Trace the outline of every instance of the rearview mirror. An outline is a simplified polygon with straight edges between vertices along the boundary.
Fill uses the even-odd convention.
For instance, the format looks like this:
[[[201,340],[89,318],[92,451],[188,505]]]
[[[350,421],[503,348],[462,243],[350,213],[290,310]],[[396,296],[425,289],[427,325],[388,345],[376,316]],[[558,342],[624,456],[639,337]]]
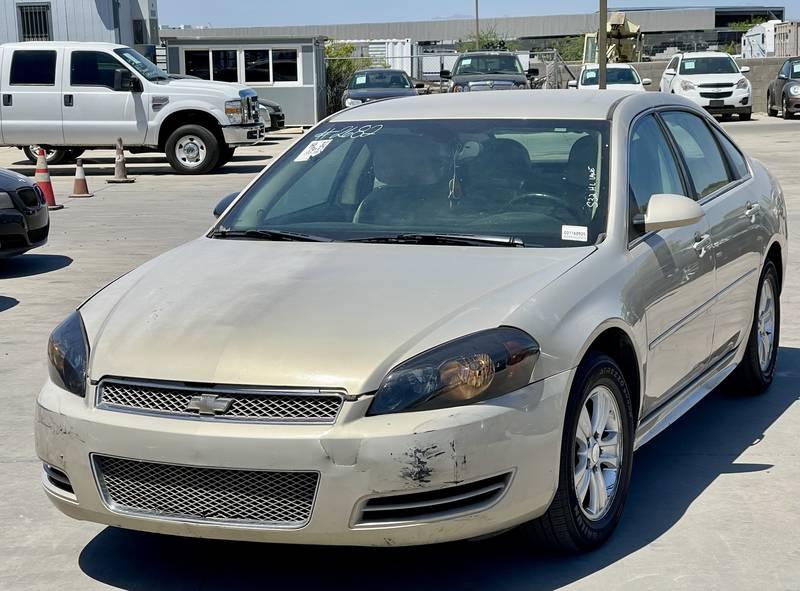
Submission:
[[[667,68],[664,72],[665,75],[672,76],[676,75],[677,71],[673,68]]]
[[[446,79],[450,79],[451,77],[451,71],[446,69],[440,71],[440,78]]]
[[[125,68],[118,68],[114,70],[114,90],[117,91],[127,92],[133,91],[137,88],[133,77],[130,71]]]
[[[240,193],[231,193],[221,199],[215,207],[213,211],[214,217],[218,218],[238,196]]]
[[[578,86],[578,82],[575,80],[569,80],[567,84],[568,88],[577,88]]]
[[[749,73],[751,69],[749,66],[741,66],[740,68],[740,72],[743,74]]]
[[[643,78],[641,82],[643,86],[649,86],[652,84],[652,80],[649,78]]]
[[[654,194],[650,198],[647,208],[647,213],[643,216],[643,220],[636,220],[643,224],[646,232],[656,232],[660,230],[683,227],[693,225],[703,218],[705,214],[701,206],[694,200],[688,197],[674,194]]]

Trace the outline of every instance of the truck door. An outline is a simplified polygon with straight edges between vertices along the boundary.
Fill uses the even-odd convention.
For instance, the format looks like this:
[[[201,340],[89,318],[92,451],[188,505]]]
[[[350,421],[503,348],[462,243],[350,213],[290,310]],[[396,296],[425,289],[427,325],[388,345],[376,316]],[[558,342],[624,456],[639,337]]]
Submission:
[[[147,129],[147,112],[145,99],[139,90],[115,90],[115,71],[121,69],[130,72],[133,79],[140,85],[138,75],[132,72],[110,52],[91,50],[66,49],[67,57],[64,72],[64,93],[63,100],[64,138],[67,146],[112,146],[120,136],[126,145],[142,145]]]
[[[63,59],[63,49],[16,49],[6,48],[3,53],[0,71],[0,107],[2,123],[3,140],[6,145],[29,145],[33,144],[54,145],[63,145],[62,113],[61,106],[61,63]]]

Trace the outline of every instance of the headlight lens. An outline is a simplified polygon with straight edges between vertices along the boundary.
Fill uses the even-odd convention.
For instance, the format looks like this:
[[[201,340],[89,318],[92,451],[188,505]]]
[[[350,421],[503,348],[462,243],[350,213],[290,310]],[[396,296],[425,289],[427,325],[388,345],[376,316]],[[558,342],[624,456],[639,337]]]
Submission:
[[[0,191],[0,209],[15,209],[14,204],[9,194],[5,192]]]
[[[749,87],[749,83],[747,79],[745,78],[741,78],[738,82],[736,86],[737,89],[746,89]]]
[[[790,87],[789,87],[788,91],[790,95],[795,96],[800,96],[800,85],[794,85]]]
[[[89,351],[88,341],[80,314],[76,311],[69,315],[51,334],[48,343],[48,366],[50,377],[54,383],[74,394],[84,398],[85,394]]]
[[[515,391],[529,384],[540,349],[538,343],[526,333],[518,329],[506,327],[476,333],[450,342],[420,354],[392,369],[382,382],[369,409],[369,415],[426,410],[464,405],[489,399]]]
[[[361,100],[349,98],[345,100],[345,106],[348,107],[353,107],[362,104]]]
[[[225,113],[229,120],[232,125],[241,124],[243,119],[242,110],[242,100],[233,100],[225,102]]]
[[[454,84],[452,90],[454,92],[469,92],[471,87],[467,84],[462,85],[456,84]]]
[[[694,90],[696,89],[696,85],[692,82],[687,80],[682,80],[681,83],[681,89],[684,91],[689,91]]]

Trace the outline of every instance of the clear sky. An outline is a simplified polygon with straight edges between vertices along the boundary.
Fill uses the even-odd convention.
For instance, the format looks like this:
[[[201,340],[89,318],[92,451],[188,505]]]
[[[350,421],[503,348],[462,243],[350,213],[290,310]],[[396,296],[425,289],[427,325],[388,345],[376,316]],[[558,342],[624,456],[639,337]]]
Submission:
[[[277,2],[273,0],[159,0],[159,20],[162,25],[261,26],[374,22],[469,17],[474,14],[474,0],[297,0]],[[527,16],[543,14],[574,14],[594,12],[597,8],[597,0],[480,0],[480,13],[484,16]],[[607,0],[610,8],[661,6],[707,6],[716,4],[710,0]],[[800,18],[800,0],[752,0],[748,2],[729,0],[715,3],[719,5],[773,5],[786,7],[788,18]]]

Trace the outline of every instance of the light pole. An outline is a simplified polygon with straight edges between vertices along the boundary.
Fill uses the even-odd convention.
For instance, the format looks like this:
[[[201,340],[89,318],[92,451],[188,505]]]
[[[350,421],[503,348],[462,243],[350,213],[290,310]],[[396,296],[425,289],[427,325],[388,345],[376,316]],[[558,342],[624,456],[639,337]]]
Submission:
[[[598,69],[598,89],[607,89],[607,25],[608,17],[607,0],[599,0],[599,21],[597,41]]]
[[[479,14],[479,0],[475,0],[475,16],[476,38],[476,50],[481,50],[480,43],[480,37]]]

